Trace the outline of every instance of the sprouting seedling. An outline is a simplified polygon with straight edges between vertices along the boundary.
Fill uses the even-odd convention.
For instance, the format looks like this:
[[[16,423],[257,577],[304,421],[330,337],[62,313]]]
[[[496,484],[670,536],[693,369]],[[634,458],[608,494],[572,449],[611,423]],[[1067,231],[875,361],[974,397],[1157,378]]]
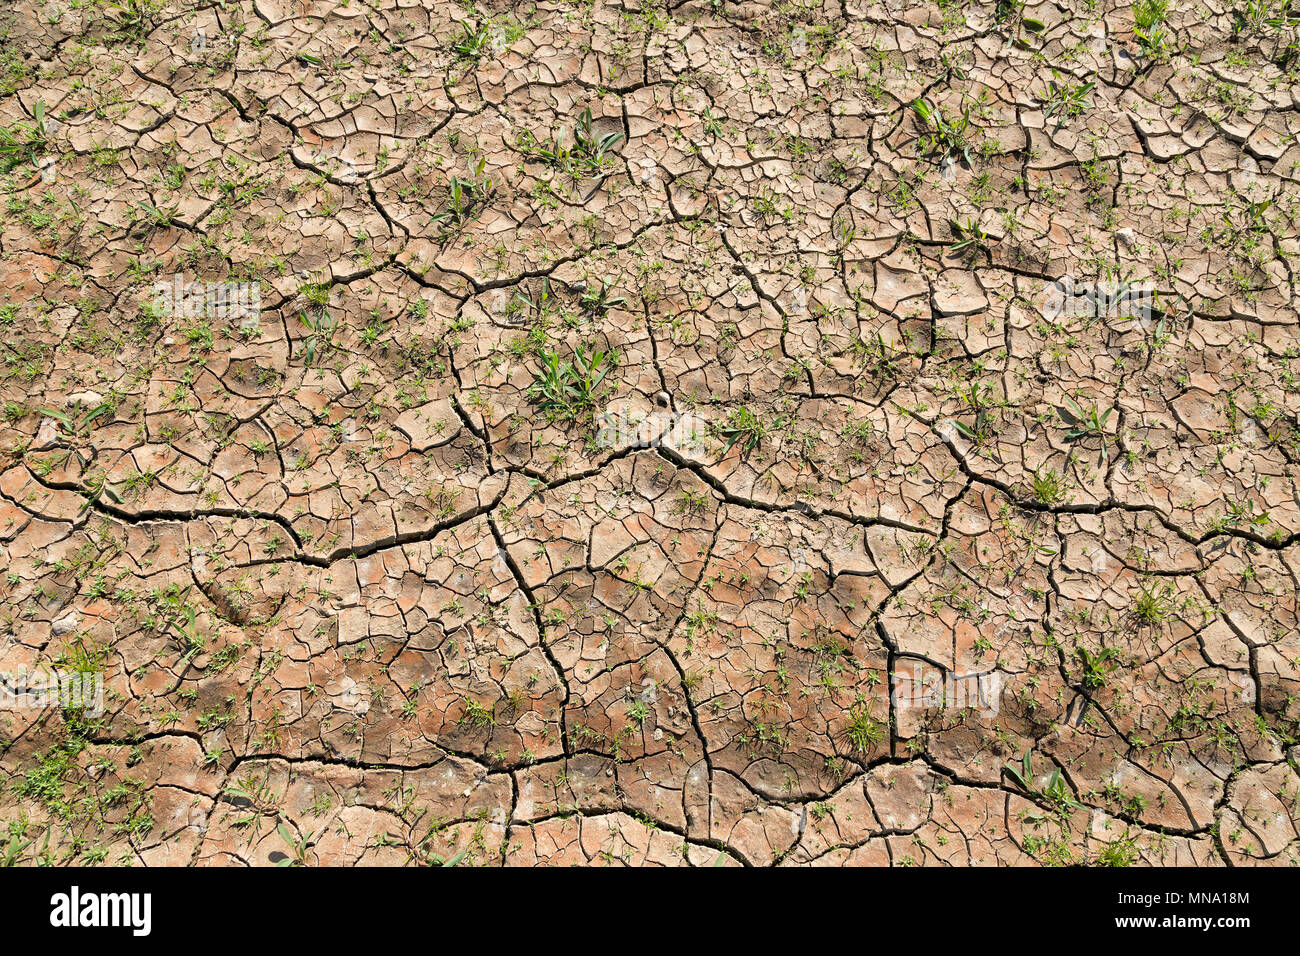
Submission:
[[[1169,40],[1163,24],[1167,11],[1167,0],[1137,0],[1132,9],[1135,25],[1134,34],[1143,50],[1152,59],[1161,58],[1168,50]]]
[[[749,452],[756,448],[767,433],[767,427],[759,417],[746,406],[731,409],[725,423],[716,427],[718,434],[727,441],[723,455],[728,454],[733,446],[740,443],[743,451]]]
[[[276,863],[277,867],[285,867],[304,866],[307,861],[307,852],[310,845],[314,831],[308,831],[300,837],[296,836],[283,822],[277,822],[277,832],[281,838],[289,847],[292,855],[284,856]]]
[[[1026,751],[1022,758],[1021,767],[1017,768],[1009,764],[1004,767],[1005,772],[1010,776],[1026,791],[1031,794],[1035,792],[1033,784],[1033,775],[1030,751]]]
[[[974,412],[974,421],[971,426],[957,420],[953,420],[953,426],[966,438],[978,444],[982,444],[992,436],[993,414],[994,402],[992,396],[992,388],[991,384],[975,382],[968,386],[958,386],[955,391],[957,396],[970,412]]]
[[[537,377],[528,390],[528,397],[539,405],[543,410],[560,417],[570,418],[595,404],[596,395],[612,364],[610,353],[600,350],[589,350],[584,346],[576,350],[572,361],[562,360],[558,352],[544,348],[539,354],[540,366]]]
[[[462,227],[487,206],[495,192],[495,182],[484,174],[486,158],[481,156],[471,176],[462,178],[453,174],[449,180],[447,191],[447,210],[431,218],[431,224],[444,224],[444,237]]]
[[[108,3],[108,18],[116,25],[119,36],[137,39],[143,38],[151,29],[153,16],[155,11],[154,0],[119,0]]]
[[[869,751],[885,739],[886,723],[872,716],[866,703],[860,701],[850,709],[848,725],[845,734],[849,744],[855,752],[862,753]]]
[[[851,346],[855,356],[855,361],[862,367],[869,370],[878,377],[884,379],[895,379],[900,373],[899,363],[906,351],[901,345],[890,343],[878,329],[870,339],[858,338]]]
[[[1115,409],[1107,407],[1103,412],[1098,404],[1094,404],[1086,410],[1077,402],[1069,398],[1064,398],[1065,408],[1057,408],[1057,413],[1067,426],[1066,439],[1072,441],[1087,437],[1104,437],[1107,421]],[[1103,455],[1106,447],[1103,443]]]
[[[1132,608],[1132,620],[1139,626],[1147,626],[1156,625],[1166,620],[1177,609],[1172,585],[1160,585],[1153,582],[1145,582],[1140,587]]]
[[[1050,802],[1064,809],[1079,809],[1084,806],[1076,800],[1059,768],[1054,769],[1050,775],[1046,784],[1041,792],[1041,796]]]
[[[543,277],[540,290],[534,298],[521,292],[517,293],[511,303],[511,311],[516,312],[524,310],[539,319],[545,316],[551,305],[553,297],[551,292],[549,278]]]
[[[964,222],[954,221],[951,224],[954,234],[960,238],[950,247],[954,253],[968,253],[972,254],[988,250],[989,236],[976,220],[967,218]]]
[[[160,208],[148,202],[138,202],[133,205],[142,213],[136,223],[143,223],[151,228],[165,228],[179,222],[177,206]]]
[[[594,121],[589,106],[580,113],[573,132],[573,147],[565,145],[563,130],[559,131],[551,141],[544,143],[538,141],[529,133],[525,133],[515,145],[526,157],[539,160],[553,167],[572,174],[583,172],[592,175],[601,173],[609,155],[625,135],[621,132],[612,132],[598,137],[593,130]]]
[[[516,144],[517,148],[527,157],[538,160],[557,169],[568,169],[571,165],[571,150],[563,144],[564,136],[564,131],[560,130],[552,140],[547,143],[540,142],[529,132],[525,131]]]
[[[187,662],[200,653],[206,643],[206,638],[200,633],[197,623],[197,613],[194,607],[187,605],[182,611],[184,622],[176,622],[176,629],[183,640],[184,653],[181,662]]]
[[[1042,504],[1051,505],[1059,503],[1065,500],[1067,493],[1067,485],[1064,477],[1057,472],[1045,466],[1041,466],[1032,473],[1030,481],[1035,498]]]
[[[969,104],[958,114],[950,114],[924,98],[918,98],[912,102],[912,108],[922,128],[920,141],[923,153],[945,156],[960,155],[967,164],[971,164],[971,145],[969,138],[972,127]]]
[[[1094,654],[1080,646],[1076,650],[1082,669],[1082,683],[1085,690],[1092,691],[1104,686],[1111,672],[1119,667],[1119,649],[1112,647],[1106,647]]]
[[[1247,221],[1247,228],[1253,232],[1264,233],[1271,231],[1268,223],[1265,217],[1268,209],[1274,205],[1274,199],[1254,200],[1243,197],[1243,211]],[[1224,212],[1224,219],[1230,230],[1236,228],[1229,215]]]
[[[1055,118],[1058,130],[1070,120],[1082,114],[1089,105],[1088,95],[1095,87],[1095,82],[1076,84],[1063,81],[1059,82],[1061,74],[1053,68],[1048,90],[1039,98],[1044,102],[1046,119]]]
[[[597,138],[593,132],[593,119],[591,110],[588,106],[580,115],[575,128],[575,143],[577,148],[586,158],[597,166],[601,164],[609,151],[623,139],[623,132],[612,132]]]
[[[832,220],[832,233],[837,246],[841,250],[847,248],[857,235],[857,231],[852,221],[845,217],[838,217]]]
[[[1019,32],[1022,28],[1028,32],[1036,34],[1042,33],[1047,28],[1041,20],[1024,16],[1025,0],[996,0],[994,14],[995,20],[998,24],[1011,25],[1013,32],[1013,38],[1018,38]]]
[[[575,351],[574,366],[577,376],[577,385],[579,404],[583,408],[594,403],[596,393],[609,371],[611,354],[601,350],[588,351],[584,346]]]
[[[84,410],[79,407],[72,413],[51,409],[43,409],[42,413],[55,421],[60,430],[71,436],[80,438],[88,434],[95,420],[107,414],[111,414],[116,409],[114,403],[107,400]]]
[[[1064,809],[1077,809],[1083,807],[1075,798],[1059,769],[1054,769],[1043,788],[1035,788],[1030,751],[1025,751],[1019,768],[1010,764],[1003,767],[1004,771],[1031,797],[1047,801]]]
[[[0,126],[0,173],[7,173],[24,162],[34,162],[47,149],[49,130],[45,117],[46,106],[43,100],[37,102],[32,110],[33,122],[17,122],[7,127]]]
[[[92,407],[84,409],[79,405],[70,413],[54,409],[42,409],[41,413],[54,421],[58,430],[68,437],[75,440],[71,446],[71,455],[74,455],[82,468],[88,467],[92,459],[86,457],[76,445],[82,439],[88,436],[95,421],[106,415],[111,415],[116,409],[116,403],[110,399]],[[100,473],[98,484],[93,488],[81,510],[82,514],[102,496],[106,495],[115,501],[120,502],[121,498],[107,483],[105,477]],[[87,475],[88,481],[92,477]]]
[[[1245,497],[1239,499],[1225,498],[1225,513],[1214,522],[1214,527],[1221,529],[1227,528],[1264,526],[1271,523],[1271,519],[1267,510],[1259,511],[1253,499]]]
[[[100,499],[105,497],[115,503],[120,503],[124,500],[117,490],[108,483],[107,475],[101,471],[92,476],[86,475],[85,479],[87,487],[79,493],[83,494],[86,500],[79,510],[78,517],[91,509]]]
[[[472,26],[467,22],[459,22],[462,31],[452,42],[452,49],[458,59],[472,60],[476,61],[491,49],[491,28],[486,22],[477,23]]]
[[[1248,0],[1244,7],[1238,7],[1233,10],[1233,39],[1245,34],[1262,32],[1266,26],[1277,29],[1300,26],[1300,8],[1295,8],[1291,3],[1282,2],[1275,13],[1269,0]]]
[[[0,851],[0,867],[13,867],[18,865],[24,852],[36,842],[40,835],[26,837],[27,826],[17,829],[11,824],[8,843]],[[34,853],[35,858],[39,860],[45,853],[48,847],[51,827],[47,826],[44,832],[44,839],[40,850]]]
[[[319,355],[323,356],[333,345],[332,338],[338,327],[338,321],[332,318],[322,309],[314,318],[305,312],[300,312],[300,321],[311,333],[304,341],[302,356],[306,365],[312,366]]]
[[[612,284],[609,280],[601,279],[598,284],[589,285],[582,293],[580,297],[580,303],[585,310],[593,314],[603,314],[612,308],[625,304],[625,297],[609,295]]]
[[[468,854],[468,849],[464,849],[449,858],[445,858],[437,854],[430,854],[427,858],[427,862],[429,866],[454,867],[460,864]]]

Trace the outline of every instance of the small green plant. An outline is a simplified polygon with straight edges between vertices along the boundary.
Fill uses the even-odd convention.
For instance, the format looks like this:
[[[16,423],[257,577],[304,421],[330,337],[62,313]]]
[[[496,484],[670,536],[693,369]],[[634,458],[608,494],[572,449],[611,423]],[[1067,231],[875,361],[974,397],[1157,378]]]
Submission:
[[[300,837],[296,836],[284,822],[277,822],[277,832],[290,850],[290,854],[282,856],[276,863],[276,867],[294,867],[307,865],[307,852],[310,845],[314,831],[308,831]]]
[[[8,841],[0,851],[0,867],[15,867],[19,865],[25,851],[36,842],[38,836],[27,837],[30,826],[24,822],[10,822],[8,826],[9,836]],[[35,856],[39,859],[47,851],[51,829],[47,827],[44,833],[44,841],[40,850],[35,852]]]
[[[598,391],[612,364],[611,353],[597,349],[589,350],[584,346],[576,349],[572,361],[563,361],[558,352],[544,347],[539,354],[540,367],[537,379],[529,387],[527,396],[546,412],[561,418],[572,418],[595,404]]]
[[[1064,398],[1065,408],[1057,408],[1058,415],[1067,426],[1066,440],[1073,441],[1088,437],[1099,437],[1104,438],[1106,425],[1114,409],[1108,407],[1104,411],[1095,403],[1086,410],[1074,399]],[[1103,442],[1103,454],[1106,449]]]
[[[1163,25],[1167,12],[1167,0],[1137,0],[1132,8],[1135,25],[1134,33],[1144,53],[1153,60],[1163,59],[1169,51],[1169,36]]]
[[[1273,41],[1273,48],[1266,54],[1273,63],[1283,70],[1289,69],[1300,57],[1300,5],[1294,0],[1250,0],[1242,7],[1234,8],[1232,38],[1235,42],[1246,36],[1261,38],[1270,37]]]
[[[543,325],[548,313],[558,300],[557,296],[552,292],[549,277],[543,277],[540,289],[535,298],[521,292],[516,293],[507,310],[513,322],[520,324],[530,319],[537,323],[539,330]]]
[[[147,234],[148,230],[166,228],[180,222],[178,216],[179,206],[158,207],[148,202],[137,202],[133,204],[139,212],[139,216],[135,217],[131,230],[133,235]]]
[[[579,301],[584,310],[594,315],[602,315],[610,309],[627,303],[625,297],[610,295],[611,282],[603,279],[597,284],[588,285],[581,294]]]
[[[856,753],[865,753],[881,743],[885,737],[886,723],[873,717],[866,702],[861,700],[852,706],[849,715],[849,722],[845,732],[848,743]]]
[[[45,117],[46,106],[44,101],[38,101],[33,108],[33,122],[16,122],[7,127],[0,126],[0,174],[6,174],[25,162],[34,163],[48,146],[48,129]]]
[[[593,130],[594,120],[589,106],[580,113],[573,132],[573,146],[565,145],[563,129],[551,140],[545,143],[540,142],[530,133],[526,133],[517,141],[516,146],[527,158],[539,160],[557,169],[576,176],[582,174],[594,176],[602,173],[612,151],[624,137],[623,132],[612,132],[598,137]]]
[[[492,179],[484,174],[486,158],[481,156],[472,175],[463,179],[453,174],[450,178],[447,189],[446,210],[432,217],[429,225],[441,225],[443,239],[460,230],[489,204],[495,192],[495,184]]]
[[[1040,98],[1044,105],[1046,119],[1056,119],[1056,129],[1059,129],[1072,119],[1082,114],[1089,105],[1088,95],[1095,87],[1095,82],[1075,83],[1061,80],[1061,74],[1053,68],[1048,88]]]
[[[318,308],[325,308],[329,303],[331,292],[331,285],[327,282],[311,282],[300,285],[298,293],[310,303]]]
[[[767,431],[766,427],[762,420],[746,406],[742,406],[731,409],[724,424],[717,426],[716,430],[719,436],[727,442],[723,453],[725,457],[736,444],[741,444],[742,450],[747,453],[757,448]]]
[[[62,433],[74,438],[84,438],[89,434],[96,420],[106,415],[112,415],[116,407],[113,402],[107,400],[86,409],[78,405],[70,412],[51,409],[42,409],[40,413],[53,419]]]
[[[303,341],[301,355],[306,365],[310,367],[325,356],[334,346],[333,337],[338,327],[338,321],[331,316],[322,308],[314,317],[306,312],[300,312],[300,322],[310,333]]]
[[[699,514],[706,511],[711,500],[705,493],[689,489],[683,489],[677,503],[677,512],[681,514]]]
[[[490,50],[492,37],[489,25],[485,22],[479,22],[472,26],[467,22],[460,22],[461,32],[453,40],[451,46],[452,50],[458,59],[477,61]]]
[[[900,363],[907,351],[901,346],[887,341],[881,332],[877,331],[870,339],[859,338],[852,345],[855,363],[878,378],[889,380],[897,378],[901,372]]]
[[[949,113],[924,98],[918,98],[912,102],[912,108],[921,128],[920,142],[922,151],[925,155],[936,154],[942,156],[961,156],[969,166],[971,159],[973,125],[970,116],[970,106],[964,106],[960,113]]]
[[[1030,483],[1035,499],[1045,505],[1051,505],[1058,504],[1066,500],[1068,486],[1062,475],[1051,469],[1042,466],[1031,475]]]
[[[153,0],[116,0],[107,4],[107,19],[114,25],[117,39],[142,40],[152,29],[154,17],[158,9],[158,4]]]
[[[593,133],[593,119],[591,110],[588,106],[580,115],[576,125],[574,134],[576,150],[589,165],[598,169],[607,155],[623,138],[623,132],[614,132],[598,137]]]
[[[197,623],[197,612],[193,605],[186,605],[182,610],[184,621],[174,621],[177,631],[183,642],[183,650],[182,663],[187,663],[200,653],[206,644],[206,638],[201,632]]]
[[[426,864],[430,866],[447,867],[453,867],[457,866],[464,860],[468,853],[468,848],[465,848],[449,858],[445,858],[438,854],[429,854],[425,859]]]
[[[875,427],[871,421],[866,418],[847,423],[841,428],[840,437],[847,442],[851,444],[864,447],[870,444],[875,435]]]
[[[1169,584],[1161,585],[1149,581],[1142,584],[1134,603],[1133,610],[1134,620],[1140,625],[1155,625],[1167,620],[1176,609],[1173,586]]]
[[[1011,764],[1004,766],[1004,771],[1030,796],[1052,804],[1058,809],[1077,809],[1083,807],[1075,798],[1059,769],[1054,769],[1043,788],[1036,788],[1030,751],[1025,751],[1019,769]]]
[[[1113,647],[1105,647],[1095,654],[1080,646],[1075,651],[1082,668],[1082,684],[1086,691],[1096,690],[1104,686],[1110,674],[1120,666],[1118,649]]]
[[[1064,777],[1059,769],[1053,769],[1040,795],[1059,809],[1082,809],[1083,805],[1075,797]]]
[[[1096,865],[1104,867],[1129,867],[1136,863],[1140,858],[1136,837],[1131,837],[1127,828],[1123,835],[1105,846],[1098,855]]]
[[[1213,520],[1210,526],[1217,531],[1243,527],[1248,529],[1265,526],[1271,523],[1270,513],[1266,510],[1259,510],[1254,500],[1248,497],[1237,499],[1225,497],[1225,513]]]
[[[993,437],[993,411],[995,404],[992,398],[992,385],[975,382],[967,386],[958,386],[955,391],[957,396],[974,416],[973,424],[968,425],[954,418],[953,425],[964,437],[978,445],[983,445]]]
[[[466,699],[464,712],[459,722],[477,728],[491,728],[497,723],[493,708],[470,699]]]
[[[1012,35],[1014,39],[1019,39],[1019,33],[1022,28],[1028,32],[1036,34],[1042,33],[1047,28],[1041,20],[1024,16],[1025,0],[996,0],[994,12],[995,21],[1000,25],[1010,25],[1012,29]]]
[[[952,221],[951,226],[954,236],[958,237],[951,247],[952,252],[970,256],[974,256],[982,251],[987,253],[989,248],[989,237],[987,233],[980,225],[977,220],[968,219],[963,222]]]

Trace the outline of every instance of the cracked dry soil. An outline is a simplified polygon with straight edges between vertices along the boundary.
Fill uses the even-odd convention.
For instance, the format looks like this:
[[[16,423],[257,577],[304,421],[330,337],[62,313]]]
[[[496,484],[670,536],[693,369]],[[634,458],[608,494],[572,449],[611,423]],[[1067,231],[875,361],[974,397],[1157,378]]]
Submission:
[[[180,864],[1294,865],[1300,852],[1300,662],[1296,222],[1300,90],[1294,2],[964,2],[502,2],[50,0],[0,9],[0,352],[0,671],[103,675],[101,707],[11,697],[0,715],[0,836],[9,862]]]

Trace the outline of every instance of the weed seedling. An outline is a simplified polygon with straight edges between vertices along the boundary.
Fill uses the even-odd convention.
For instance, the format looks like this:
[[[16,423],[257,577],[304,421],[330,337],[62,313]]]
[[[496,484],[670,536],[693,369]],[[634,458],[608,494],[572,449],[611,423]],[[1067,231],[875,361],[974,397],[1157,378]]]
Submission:
[[[1095,81],[1081,84],[1060,81],[1060,73],[1053,69],[1048,89],[1040,98],[1044,105],[1045,116],[1049,119],[1056,119],[1056,129],[1058,130],[1072,119],[1082,114],[1089,105],[1088,95],[1095,87]]]
[[[747,453],[758,447],[767,430],[761,419],[745,406],[731,409],[725,423],[717,427],[717,433],[727,442],[724,453],[724,458],[736,444],[740,443],[743,451]]]
[[[1104,686],[1110,673],[1119,667],[1119,650],[1113,647],[1106,647],[1094,654],[1081,647],[1075,651],[1082,667],[1082,683],[1085,690],[1090,691]]]
[[[572,146],[566,145],[563,129],[547,143],[538,142],[530,133],[525,133],[515,145],[528,158],[537,160],[575,177],[583,175],[595,176],[603,173],[606,163],[614,148],[623,138],[623,132],[614,132],[599,136],[594,133],[592,113],[589,106],[580,114],[574,129]]]
[[[563,361],[558,352],[544,347],[539,354],[540,367],[537,379],[528,387],[528,397],[544,411],[558,418],[572,418],[594,405],[597,393],[610,368],[610,353],[599,350],[588,351],[586,347],[578,347],[572,361]]]
[[[453,51],[458,59],[477,61],[491,48],[491,32],[487,23],[478,23],[472,26],[467,22],[460,22],[461,32],[452,42],[451,46]]]
[[[33,108],[33,121],[29,123],[25,122],[17,122],[7,127],[0,126],[0,174],[6,174],[25,162],[35,163],[36,159],[44,152],[47,146],[48,135],[45,114],[46,107],[44,101],[38,101]]]
[[[964,159],[967,165],[971,165],[971,145],[970,136],[973,128],[970,116],[970,106],[964,107],[960,113],[949,114],[923,97],[912,102],[912,108],[922,130],[920,142],[923,154],[936,154],[941,157],[959,155]]]

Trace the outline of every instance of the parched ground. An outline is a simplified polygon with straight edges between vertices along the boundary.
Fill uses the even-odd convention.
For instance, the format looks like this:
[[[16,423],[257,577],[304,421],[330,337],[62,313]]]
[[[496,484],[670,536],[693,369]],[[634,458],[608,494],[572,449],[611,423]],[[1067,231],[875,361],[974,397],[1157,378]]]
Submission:
[[[104,674],[104,711],[14,706],[0,712],[0,843],[6,863],[265,864],[1295,864],[1300,853],[1300,497],[1297,492],[1300,10],[1292,0],[1091,2],[563,2],[520,3],[54,0],[0,10],[0,540],[0,668]],[[175,281],[259,288],[258,312],[168,308]],[[1054,308],[1097,282],[1155,292],[1151,310]]]

